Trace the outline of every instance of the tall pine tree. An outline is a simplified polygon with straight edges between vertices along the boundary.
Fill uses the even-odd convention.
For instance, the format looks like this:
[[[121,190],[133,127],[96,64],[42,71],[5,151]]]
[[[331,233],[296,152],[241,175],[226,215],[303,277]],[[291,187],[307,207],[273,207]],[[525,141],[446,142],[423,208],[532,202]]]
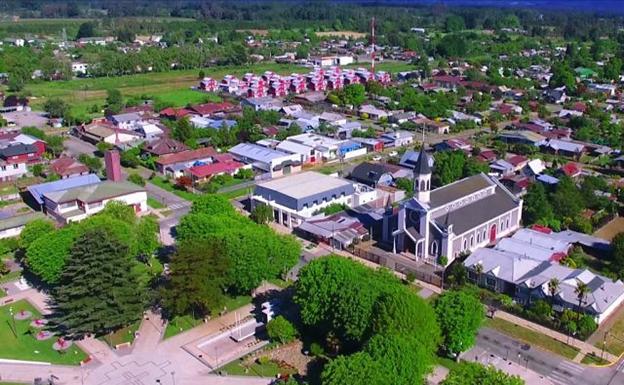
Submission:
[[[128,247],[116,237],[114,233],[103,228],[91,228],[80,236],[75,243],[60,278],[59,284],[52,293],[54,301],[51,323],[59,332],[71,338],[79,338],[86,334],[94,334],[99,335],[109,333],[140,319],[144,306],[143,294],[133,268],[136,262],[128,253]]]

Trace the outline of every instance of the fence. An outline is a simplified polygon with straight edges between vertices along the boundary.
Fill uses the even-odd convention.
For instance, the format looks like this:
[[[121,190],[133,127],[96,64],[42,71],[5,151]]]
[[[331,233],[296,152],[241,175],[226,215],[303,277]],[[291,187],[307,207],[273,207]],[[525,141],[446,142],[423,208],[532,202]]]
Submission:
[[[442,278],[437,273],[439,269],[423,262],[411,260],[403,256],[397,254],[391,253],[369,244],[355,245],[353,252],[357,257],[367,260],[390,269],[407,275],[411,273],[416,279],[433,285],[438,287],[442,287]]]

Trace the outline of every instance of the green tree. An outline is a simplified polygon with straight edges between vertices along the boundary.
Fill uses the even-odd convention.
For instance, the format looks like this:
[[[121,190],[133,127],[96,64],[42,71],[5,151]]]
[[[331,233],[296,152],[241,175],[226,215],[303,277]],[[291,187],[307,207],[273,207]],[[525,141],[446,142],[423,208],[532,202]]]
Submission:
[[[90,172],[95,173],[99,173],[102,169],[103,168],[102,161],[98,158],[90,156],[86,154],[80,154],[78,158],[79,161],[89,168]]]
[[[551,200],[553,202],[558,202],[554,207],[554,211],[558,218],[562,220],[567,218],[567,219],[571,220],[581,213],[581,211],[584,207],[584,203],[582,195],[574,182],[571,178],[565,176],[560,179],[555,191],[552,195]]]
[[[527,225],[550,220],[554,217],[553,209],[544,187],[542,183],[535,183],[530,186],[524,199],[523,210],[523,223]]]
[[[418,296],[413,294],[409,289],[402,288],[401,290],[393,291],[383,294],[379,297],[374,307],[371,328],[373,334],[381,334],[402,336],[413,338],[432,355],[436,352],[441,339],[440,329],[433,308]],[[421,333],[417,330],[427,330],[427,333]]]
[[[502,371],[492,366],[484,366],[478,363],[466,362],[462,362],[451,370],[445,380],[441,382],[441,385],[472,385],[476,384],[483,385],[524,385],[525,383],[520,377],[509,375]]]
[[[280,315],[271,320],[267,325],[267,333],[270,339],[278,342],[283,344],[291,341],[295,339],[297,335],[297,331],[291,322],[287,320],[287,319]]]
[[[107,110],[112,114],[118,114],[122,110],[124,106],[123,101],[123,97],[120,91],[116,89],[108,89],[107,92],[106,105],[107,103]]]
[[[398,178],[395,180],[395,184],[398,189],[405,191],[407,195],[412,195],[414,191],[414,183],[411,179],[407,178]]]
[[[614,237],[612,241],[612,270],[621,276],[624,275],[624,232],[620,232]]]
[[[481,325],[484,319],[484,310],[483,306],[477,298],[463,291],[447,291],[437,298],[434,306],[438,319],[442,333],[443,341],[442,345],[447,352],[451,354],[456,354],[469,349],[475,344],[477,332]]]
[[[267,205],[261,204],[257,204],[254,208],[251,213],[250,218],[255,222],[259,224],[267,224],[273,220],[273,211],[271,207]]]
[[[182,142],[186,142],[194,138],[194,130],[190,122],[188,117],[184,117],[177,121],[174,128],[173,133],[174,138]]]
[[[349,84],[343,88],[342,93],[341,92],[343,103],[347,105],[351,105],[357,107],[361,105],[365,101],[366,97],[366,90],[364,85],[360,84]]]
[[[170,262],[170,279],[163,294],[166,307],[173,315],[180,315],[192,312],[196,315],[204,315],[222,306],[225,300],[224,291],[226,284],[226,273],[229,266],[229,262],[218,241],[204,239],[198,240],[185,241],[180,244],[176,253]]]
[[[199,213],[211,215],[218,215],[233,216],[237,213],[231,203],[224,196],[213,194],[203,195],[197,198],[192,204],[190,213],[195,214],[199,214]]]
[[[46,112],[53,118],[62,118],[66,116],[69,110],[68,104],[63,100],[59,98],[51,98],[46,101],[43,107]]]
[[[112,332],[140,319],[144,307],[144,303],[137,276],[133,271],[133,261],[128,256],[128,249],[114,234],[102,228],[93,228],[82,234],[72,248],[66,265],[60,277],[58,285],[52,293],[53,303],[52,325],[64,335],[79,338],[87,334],[99,335]]]
[[[445,22],[445,28],[446,32],[457,32],[461,31],[465,29],[465,23],[463,17],[458,15],[451,15],[449,16],[448,16]]]
[[[45,235],[55,232],[56,229],[54,225],[50,220],[44,219],[36,219],[26,224],[19,237],[19,247],[25,250],[35,241]]]
[[[57,157],[65,150],[63,145],[65,137],[58,135],[50,135],[45,137],[46,145],[46,149],[53,157]]]
[[[91,37],[95,36],[95,24],[92,22],[85,22],[80,25],[76,36],[76,40],[86,37]]]
[[[29,270],[37,276],[44,282],[48,284],[56,284],[59,280],[71,248],[77,235],[75,227],[70,226],[54,232],[50,232],[39,237],[30,244],[26,250],[26,264]]]

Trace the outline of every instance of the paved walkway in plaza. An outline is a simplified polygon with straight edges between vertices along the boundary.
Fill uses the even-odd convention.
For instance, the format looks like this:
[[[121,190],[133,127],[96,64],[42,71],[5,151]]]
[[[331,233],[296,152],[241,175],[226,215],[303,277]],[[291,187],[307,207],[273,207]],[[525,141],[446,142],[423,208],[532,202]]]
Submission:
[[[162,340],[166,324],[159,315],[150,311],[146,312],[138,331],[138,335],[132,347],[124,354],[116,352],[105,343],[97,339],[87,337],[76,344],[92,357],[92,361],[82,367],[11,362],[0,362],[0,381],[32,383],[34,378],[48,379],[52,375],[58,378],[55,384],[62,385],[152,385],[158,383],[162,385],[230,385],[261,385],[269,384],[271,379],[263,378],[229,376],[223,377],[210,373],[210,368],[198,357],[185,349],[185,345],[191,346],[198,341],[232,327],[239,316],[244,317],[253,311],[253,305],[249,304],[166,340]],[[20,290],[16,288],[6,297],[2,298],[0,304],[11,303],[24,299],[29,301],[44,314],[49,313],[46,294],[31,288]],[[258,293],[279,288],[271,284],[266,284],[257,290]]]
[[[580,353],[586,354],[595,353],[600,357],[601,351],[593,345],[553,330],[532,322],[505,312],[503,311],[496,311],[494,315],[495,318],[499,318],[534,331],[574,347],[580,350]],[[613,362],[617,362],[619,358],[607,352],[604,352],[604,359]]]

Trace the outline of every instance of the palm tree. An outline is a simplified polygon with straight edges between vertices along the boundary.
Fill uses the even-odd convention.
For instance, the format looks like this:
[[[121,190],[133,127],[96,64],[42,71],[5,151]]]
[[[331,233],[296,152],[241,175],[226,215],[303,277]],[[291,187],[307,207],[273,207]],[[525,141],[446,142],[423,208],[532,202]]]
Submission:
[[[483,265],[480,263],[478,263],[474,265],[474,270],[477,276],[476,278],[477,284],[479,284],[481,280],[481,275],[483,272]]]
[[[557,278],[553,278],[549,280],[548,285],[548,289],[551,299],[551,306],[554,302],[554,298],[559,289],[560,283],[559,279]]]
[[[582,302],[583,303],[584,302],[587,295],[590,291],[589,286],[581,281],[577,279],[577,286],[575,290],[575,294],[576,294],[579,301],[578,306],[579,316],[580,320]]]

